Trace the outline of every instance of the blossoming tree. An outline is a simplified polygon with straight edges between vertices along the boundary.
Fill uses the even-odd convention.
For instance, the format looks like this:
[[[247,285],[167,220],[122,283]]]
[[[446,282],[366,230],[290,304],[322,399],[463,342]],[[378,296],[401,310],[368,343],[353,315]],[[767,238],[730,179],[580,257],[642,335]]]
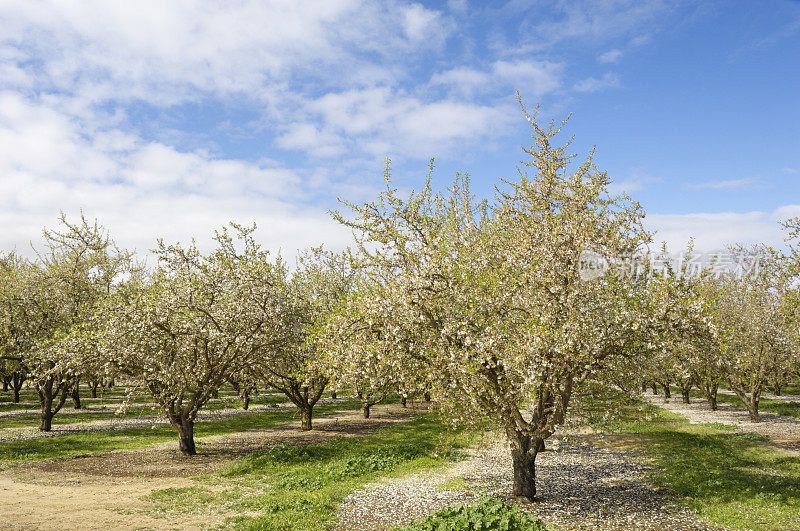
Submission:
[[[520,165],[518,179],[507,183],[492,203],[477,203],[470,193],[468,177],[458,174],[448,193],[433,192],[430,176],[424,188],[403,201],[389,183],[389,165],[386,170],[387,186],[376,201],[362,205],[350,204],[352,215],[334,213],[337,219],[357,231],[362,269],[372,278],[372,287],[351,297],[345,309],[330,319],[324,337],[331,356],[346,360],[353,356],[372,356],[374,365],[388,365],[398,374],[416,370],[426,379],[444,411],[457,423],[488,419],[506,434],[510,442],[514,476],[513,495],[531,500],[535,495],[535,459],[544,442],[564,420],[575,388],[595,375],[607,374],[617,358],[635,355],[634,346],[646,341],[648,304],[637,286],[615,268],[595,280],[583,281],[578,273],[583,251],[592,251],[611,258],[635,253],[650,237],[641,227],[642,209],[627,197],[609,194],[610,178],[589,160],[573,168],[567,144],[553,145],[561,126],[543,127],[528,114],[534,145],[523,149],[529,158]]]
[[[226,381],[234,377],[261,354],[286,341],[286,331],[282,328],[285,288],[282,284],[284,266],[280,260],[273,260],[253,241],[252,229],[233,225],[232,232],[226,228],[216,234],[217,248],[208,254],[201,253],[194,244],[187,246],[158,244],[159,266],[147,281],[121,295],[97,317],[106,324],[104,336],[104,354],[120,372],[137,380],[148,390],[179,434],[179,450],[186,455],[195,455],[194,423],[200,410]]]

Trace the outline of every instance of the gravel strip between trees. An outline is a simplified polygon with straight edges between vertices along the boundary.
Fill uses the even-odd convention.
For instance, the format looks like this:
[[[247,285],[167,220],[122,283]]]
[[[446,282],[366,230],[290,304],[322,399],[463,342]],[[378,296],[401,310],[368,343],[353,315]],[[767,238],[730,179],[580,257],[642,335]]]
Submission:
[[[771,438],[775,444],[787,450],[800,451],[800,419],[769,413],[760,413],[761,422],[756,423],[750,422],[746,409],[723,403],[718,403],[718,410],[713,412],[709,409],[705,400],[695,399],[689,404],[683,403],[680,397],[672,397],[669,402],[665,402],[663,396],[648,395],[643,397],[653,404],[669,411],[683,415],[692,423],[719,423],[736,427],[739,431],[756,433]]]
[[[0,442],[21,441],[43,438],[49,438],[78,433],[101,432],[107,432],[132,428],[154,427],[170,425],[163,414],[156,415],[145,415],[138,417],[115,417],[115,418],[65,424],[54,424],[51,432],[42,432],[35,426],[16,428],[0,428]],[[247,412],[239,408],[228,408],[213,410],[199,410],[197,422],[213,420],[220,420],[234,417],[280,410],[293,410],[297,407],[291,401],[272,405],[251,405]],[[341,400],[323,399],[317,403],[321,405],[341,402]],[[86,413],[96,412],[96,410],[77,410]],[[36,412],[26,412],[29,415]]]
[[[559,450],[541,453],[537,458],[537,483],[539,502],[521,506],[541,518],[551,529],[640,530],[700,530],[719,529],[700,520],[693,514],[675,503],[668,492],[648,484],[646,479],[649,469],[634,452],[611,450],[591,445],[581,435],[572,435],[569,444],[557,439],[549,445]],[[510,454],[504,442],[494,441],[473,452],[470,458],[447,469],[420,473],[370,484],[345,498],[340,508],[338,529],[353,531],[387,529],[407,523],[455,503],[468,502],[485,495],[493,495],[507,500],[512,484]]]

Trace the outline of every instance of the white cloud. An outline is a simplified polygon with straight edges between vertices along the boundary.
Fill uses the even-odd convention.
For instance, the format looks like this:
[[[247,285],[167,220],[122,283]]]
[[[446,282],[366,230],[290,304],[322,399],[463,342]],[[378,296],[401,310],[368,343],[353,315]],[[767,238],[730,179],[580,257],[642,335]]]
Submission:
[[[419,42],[426,39],[437,38],[442,38],[440,31],[443,27],[442,21],[440,13],[430,10],[419,4],[413,4],[403,9],[403,28],[406,36],[410,42]]]
[[[612,49],[602,54],[598,57],[598,61],[602,63],[614,63],[618,61],[623,55],[621,51],[617,49]]]
[[[467,0],[447,0],[447,5],[450,10],[460,14],[464,13],[468,10],[469,6]]]
[[[433,75],[430,82],[431,86],[445,86],[452,94],[470,98],[478,94],[503,92],[512,93],[517,90],[533,97],[540,97],[558,90],[560,86],[564,68],[564,64],[547,61],[535,61],[527,60],[509,61],[502,60],[493,62],[487,70],[482,70],[461,66]]]
[[[244,223],[256,222],[260,225],[259,237],[269,249],[281,247],[290,254],[297,248],[321,243],[340,248],[349,238],[348,232],[332,222],[320,208],[308,206],[307,200],[316,192],[302,176],[285,168],[217,158],[202,151],[180,152],[169,146],[152,142],[115,130],[96,131],[92,136],[85,135],[80,121],[41,103],[27,100],[15,94],[5,93],[0,96],[0,224],[0,249],[28,252],[27,241],[38,240],[42,227],[55,225],[60,210],[74,217],[82,210],[108,227],[120,245],[145,251],[153,247],[156,237],[187,241],[196,236],[201,244],[207,244],[214,229],[232,220]]]
[[[553,9],[543,16],[538,17],[529,34],[528,45],[532,47],[550,47],[569,39],[574,40],[579,39],[602,42],[621,37],[627,37],[640,40],[647,37],[654,27],[666,20],[666,15],[671,8],[679,3],[672,0],[655,0],[644,2],[640,0],[575,0],[553,2]]]
[[[750,178],[743,179],[725,180],[715,181],[711,181],[696,183],[690,183],[685,185],[687,188],[695,190],[705,189],[728,190],[733,190],[746,188],[758,183],[758,180]]]
[[[632,180],[614,181],[608,186],[608,190],[610,194],[628,193],[629,194],[636,191],[643,189],[643,184],[642,180],[638,179],[630,179]]]
[[[780,228],[778,221],[800,214],[800,205],[787,205],[770,212],[755,211],[744,213],[725,212],[719,213],[663,214],[648,214],[644,221],[648,230],[658,230],[653,242],[660,246],[661,241],[666,241],[670,250],[677,251],[684,249],[690,238],[694,238],[696,249],[700,251],[707,251],[723,249],[730,245],[739,243],[747,245],[761,243],[782,248],[784,235]]]
[[[49,0],[0,3],[0,58],[6,59],[8,49],[23,53],[25,57],[6,73],[22,85],[33,75],[40,89],[67,91],[95,101],[141,99],[153,104],[167,105],[208,95],[242,96],[264,101],[281,96],[288,83],[298,76],[310,76],[323,84],[336,86],[342,83],[342,72],[347,72],[346,80],[387,76],[375,73],[375,64],[388,65],[422,49],[433,50],[441,45],[452,27],[440,13],[416,4],[370,0],[311,0],[299,3],[293,0],[243,0],[232,5],[209,0],[191,2],[83,0],[75,3]],[[364,58],[365,53],[379,58],[374,63]]]
[[[291,127],[279,140],[282,146],[308,150],[312,154],[324,156],[327,148],[333,156],[340,148],[350,153],[359,153],[378,158],[389,156],[408,156],[422,158],[449,153],[453,148],[476,144],[500,133],[507,131],[516,115],[511,110],[511,99],[495,105],[460,102],[445,99],[429,101],[387,87],[367,88],[327,94],[304,104],[301,125]],[[320,126],[309,126],[310,122]]]
[[[608,72],[600,78],[589,77],[576,83],[573,87],[573,89],[579,92],[596,92],[607,88],[618,87],[619,85],[618,75]]]

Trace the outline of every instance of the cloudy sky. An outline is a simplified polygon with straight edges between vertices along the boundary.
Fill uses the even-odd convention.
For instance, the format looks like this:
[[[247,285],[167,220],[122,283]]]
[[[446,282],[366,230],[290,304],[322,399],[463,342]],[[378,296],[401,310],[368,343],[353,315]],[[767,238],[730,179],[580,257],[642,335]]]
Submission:
[[[423,183],[428,159],[436,156],[436,182],[444,187],[456,171],[471,173],[475,192],[486,196],[500,179],[513,177],[527,139],[527,127],[513,96],[517,89],[528,106],[540,103],[546,120],[574,113],[568,128],[579,154],[596,145],[598,164],[647,209],[650,227],[675,246],[693,235],[701,248],[718,248],[736,240],[781,242],[776,220],[800,213],[800,2],[785,0],[742,1],[728,0],[558,0],[491,2],[460,0],[418,3],[401,0],[237,0],[231,3],[208,0],[0,0],[0,249],[25,251],[45,226],[55,225],[60,211],[100,219],[120,244],[147,252],[157,239],[207,242],[212,230],[230,220],[259,223],[259,237],[266,246],[288,252],[313,243],[342,247],[349,237],[326,213],[341,197],[356,201],[373,198],[382,183],[383,158],[392,157],[396,185],[409,190]]]

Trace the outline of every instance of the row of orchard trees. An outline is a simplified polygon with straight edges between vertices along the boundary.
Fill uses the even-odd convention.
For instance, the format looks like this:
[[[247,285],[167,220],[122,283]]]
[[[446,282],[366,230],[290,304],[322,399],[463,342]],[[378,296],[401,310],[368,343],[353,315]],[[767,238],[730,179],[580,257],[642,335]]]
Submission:
[[[158,266],[152,271],[145,271],[128,252],[117,249],[103,228],[84,219],[76,225],[62,217],[62,231],[44,231],[45,249],[32,261],[10,254],[0,261],[0,352],[4,373],[13,383],[16,400],[25,379],[36,390],[41,408],[40,430],[50,431],[53,417],[71,396],[76,397],[80,379],[92,384],[121,375],[145,388],[178,432],[181,452],[195,454],[193,430],[198,411],[229,381],[245,396],[257,385],[266,384],[285,393],[302,412],[302,428],[311,429],[312,410],[329,381],[317,361],[316,348],[305,340],[314,326],[345,296],[354,276],[346,257],[314,248],[301,255],[292,271],[278,256],[272,257],[253,240],[253,229],[234,225],[217,232],[215,250],[204,254],[195,246],[167,245],[160,241],[157,248]]]
[[[510,440],[514,476],[513,495],[532,499],[535,495],[535,458],[547,439],[566,418],[573,396],[590,380],[632,389],[644,379],[677,382],[691,375],[696,381],[715,386],[737,369],[746,396],[755,392],[747,369],[775,352],[795,357],[795,284],[797,253],[770,255],[769,274],[757,279],[713,278],[660,273],[631,275],[625,267],[612,267],[595,279],[581,278],[586,252],[605,257],[612,266],[645,252],[651,238],[642,225],[644,212],[635,200],[609,192],[610,178],[589,159],[575,166],[568,144],[556,142],[562,125],[542,126],[526,113],[533,134],[517,179],[503,183],[491,201],[477,202],[470,193],[467,176],[457,175],[449,190],[436,192],[429,178],[424,188],[404,200],[391,186],[387,163],[386,188],[373,203],[355,204],[333,216],[355,232],[355,249],[341,256],[312,249],[292,269],[257,246],[251,229],[233,225],[217,234],[215,250],[204,254],[195,247],[158,245],[158,266],[150,273],[135,264],[131,255],[116,249],[98,226],[65,224],[64,233],[45,232],[48,251],[32,262],[12,256],[4,258],[0,283],[0,344],[3,359],[25,373],[39,392],[44,430],[79,378],[125,375],[149,391],[178,432],[182,452],[194,454],[193,428],[198,412],[227,380],[244,391],[265,383],[284,392],[302,410],[303,428],[310,428],[313,408],[330,380],[358,394],[365,412],[391,390],[427,390],[455,423],[489,422]],[[738,381],[728,376],[725,383],[735,390]]]
[[[763,392],[769,388],[779,394],[784,386],[800,377],[800,343],[798,285],[799,262],[795,243],[799,219],[786,222],[788,250],[784,252],[762,246],[731,249],[738,263],[750,263],[744,274],[713,274],[709,268],[694,275],[687,275],[685,269],[676,271],[668,269],[652,283],[663,288],[668,286],[678,295],[673,302],[677,306],[689,306],[699,309],[700,320],[671,337],[642,364],[642,373],[646,384],[661,386],[669,399],[671,385],[677,386],[685,403],[690,402],[690,391],[695,387],[700,390],[712,410],[717,410],[717,392],[722,386],[733,391],[747,409],[752,422],[759,422],[759,402]]]

